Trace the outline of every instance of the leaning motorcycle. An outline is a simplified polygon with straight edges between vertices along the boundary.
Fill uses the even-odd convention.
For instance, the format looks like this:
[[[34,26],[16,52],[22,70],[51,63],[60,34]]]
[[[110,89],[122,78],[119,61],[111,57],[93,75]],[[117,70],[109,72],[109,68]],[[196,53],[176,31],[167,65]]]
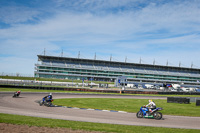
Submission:
[[[139,118],[150,118],[158,120],[162,119],[162,113],[161,112],[157,112],[164,109],[163,108],[159,108],[159,107],[155,109],[151,110],[153,111],[151,112],[148,111],[148,107],[144,106],[143,105],[140,109],[140,111],[138,111],[136,115],[138,119]]]
[[[40,106],[45,105],[43,106],[51,107],[52,105],[53,99],[49,99],[51,100],[44,100],[44,103],[42,99],[39,103]]]
[[[19,97],[20,93],[15,92],[13,96],[13,98]]]

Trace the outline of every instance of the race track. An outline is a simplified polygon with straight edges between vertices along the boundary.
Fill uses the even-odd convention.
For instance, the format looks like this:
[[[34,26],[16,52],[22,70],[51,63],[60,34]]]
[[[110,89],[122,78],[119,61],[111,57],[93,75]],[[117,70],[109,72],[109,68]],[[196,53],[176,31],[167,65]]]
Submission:
[[[39,106],[39,104],[35,101],[41,100],[43,96],[47,95],[47,93],[22,93],[19,98],[12,98],[13,93],[4,92],[0,92],[0,113],[16,114],[21,115],[40,117],[47,118],[58,119],[69,120],[89,122],[117,124],[130,125],[150,126],[159,127],[180,128],[191,129],[200,129],[200,117],[192,117],[174,116],[164,115],[163,113],[163,120],[145,119],[140,119],[136,118],[136,114],[134,113],[109,112],[103,111],[92,110],[74,109],[67,108],[61,107],[51,107]],[[153,99],[166,99],[166,97],[154,97],[132,96],[125,96],[106,95],[84,94],[75,94],[53,93],[53,97],[54,99],[61,98],[130,98]]]

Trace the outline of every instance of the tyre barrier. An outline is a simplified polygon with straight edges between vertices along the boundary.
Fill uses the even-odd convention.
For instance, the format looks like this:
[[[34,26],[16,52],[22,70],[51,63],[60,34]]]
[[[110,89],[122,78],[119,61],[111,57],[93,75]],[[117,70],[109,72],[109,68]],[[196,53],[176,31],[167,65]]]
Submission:
[[[196,100],[196,106],[200,106],[200,100]]]
[[[178,97],[167,97],[167,103],[180,103],[189,104],[190,102],[190,98]]]

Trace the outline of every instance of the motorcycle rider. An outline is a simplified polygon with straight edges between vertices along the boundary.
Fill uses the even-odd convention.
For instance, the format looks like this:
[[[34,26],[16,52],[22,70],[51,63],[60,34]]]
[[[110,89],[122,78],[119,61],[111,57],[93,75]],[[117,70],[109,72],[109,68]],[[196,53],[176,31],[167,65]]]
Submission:
[[[19,96],[21,92],[20,89],[18,92],[17,90],[14,94],[15,96]]]
[[[43,99],[43,103],[46,101],[47,102],[52,100],[52,93],[50,93],[50,94],[44,97]]]
[[[152,113],[152,110],[155,109],[156,109],[156,105],[155,102],[150,99],[149,102],[150,103],[145,106],[148,107],[148,111]]]
[[[20,90],[18,91],[17,92],[17,96],[19,96],[21,92]]]

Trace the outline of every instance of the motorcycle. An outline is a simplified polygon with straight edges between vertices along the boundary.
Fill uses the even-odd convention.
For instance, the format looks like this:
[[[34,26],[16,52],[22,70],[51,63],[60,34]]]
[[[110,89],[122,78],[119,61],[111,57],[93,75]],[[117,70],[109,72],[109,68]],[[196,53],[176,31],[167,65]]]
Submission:
[[[164,109],[163,108],[159,108],[159,107],[155,109],[153,109],[151,113],[148,109],[148,107],[144,106],[143,105],[140,109],[140,111],[138,111],[136,115],[138,119],[139,118],[150,118],[158,120],[162,119],[162,113],[161,112],[157,112]]]
[[[44,103],[42,99],[39,103],[40,106],[45,105],[43,106],[51,107],[52,105],[53,99],[49,99],[51,100],[44,100]]]
[[[20,93],[16,92],[15,92],[13,96],[13,99],[15,97],[19,97]]]

